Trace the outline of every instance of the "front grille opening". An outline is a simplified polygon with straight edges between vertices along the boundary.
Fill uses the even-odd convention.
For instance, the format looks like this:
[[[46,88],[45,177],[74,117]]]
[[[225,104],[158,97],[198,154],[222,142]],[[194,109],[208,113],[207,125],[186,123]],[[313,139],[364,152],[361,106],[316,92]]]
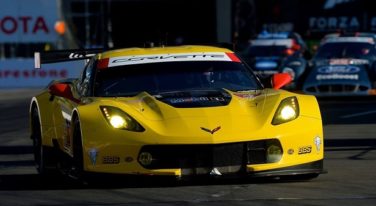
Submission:
[[[223,171],[234,173],[233,172],[241,172],[247,164],[261,164],[268,163],[268,148],[272,145],[280,147],[282,149],[280,142],[276,139],[271,139],[267,140],[263,140],[235,143],[210,145],[206,144],[202,145],[147,145],[141,148],[139,155],[140,154],[150,153],[152,161],[149,165],[143,165],[139,162],[145,169],[157,169],[178,168],[186,170],[195,170],[200,172],[209,171],[213,168],[219,168],[222,174]]]
[[[330,84],[328,85],[320,85],[317,87],[319,92],[322,93],[336,93],[349,92],[366,91],[368,90],[368,87],[364,86],[359,86],[355,84]]]

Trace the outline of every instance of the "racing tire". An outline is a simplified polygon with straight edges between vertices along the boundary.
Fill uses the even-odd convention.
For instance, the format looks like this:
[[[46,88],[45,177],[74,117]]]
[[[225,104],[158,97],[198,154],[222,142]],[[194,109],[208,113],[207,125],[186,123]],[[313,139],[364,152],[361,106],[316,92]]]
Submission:
[[[54,150],[53,147],[44,146],[42,143],[41,127],[39,117],[38,110],[35,106],[32,111],[31,128],[32,128],[31,133],[31,137],[33,141],[33,147],[34,159],[36,167],[37,170],[39,174],[43,176],[47,176],[56,175],[58,171],[57,169],[56,160],[56,155]]]
[[[72,135],[73,139],[73,162],[71,174],[70,176],[75,179],[82,179],[84,175],[83,156],[83,149],[81,132],[80,123],[77,117],[73,121]]]

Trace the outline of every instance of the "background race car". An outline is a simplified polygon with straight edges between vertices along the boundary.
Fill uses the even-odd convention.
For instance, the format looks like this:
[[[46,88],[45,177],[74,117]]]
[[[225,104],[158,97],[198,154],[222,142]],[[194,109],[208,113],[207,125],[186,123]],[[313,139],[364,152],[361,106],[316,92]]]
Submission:
[[[322,122],[318,104],[314,96],[297,94],[278,89],[291,81],[289,74],[274,74],[273,79],[274,88],[264,88],[250,69],[231,51],[223,48],[200,46],[180,46],[182,47],[140,48],[130,48],[99,53],[91,58],[79,78],[55,81],[39,94],[32,99],[30,107],[31,136],[34,144],[35,158],[39,173],[44,174],[58,170],[75,177],[82,177],[88,173],[94,173],[140,175],[164,175],[178,177],[202,175],[213,176],[237,175],[264,176],[297,176],[305,178],[317,177],[323,170],[323,162],[324,156]],[[43,53],[36,55],[37,68],[41,63],[88,58],[93,55],[84,52],[67,51],[65,59],[55,55],[49,56]]]
[[[368,33],[358,33],[353,35],[347,34],[329,34],[325,37],[324,37],[316,54],[311,62],[310,72],[305,81],[303,87],[303,91],[309,94],[313,94],[317,96],[336,96],[359,95],[371,95],[376,94],[375,86],[376,74],[375,62],[376,58],[375,41],[375,35]]]
[[[258,35],[257,39],[251,40],[248,48],[241,52],[242,57],[253,69],[256,74],[262,79],[267,78],[276,73],[281,72],[288,73],[293,77],[293,81],[289,86],[289,88],[295,88],[300,84],[299,79],[304,72],[307,64],[305,57],[310,57],[309,52],[305,43],[299,34],[291,32],[269,33],[265,31]]]

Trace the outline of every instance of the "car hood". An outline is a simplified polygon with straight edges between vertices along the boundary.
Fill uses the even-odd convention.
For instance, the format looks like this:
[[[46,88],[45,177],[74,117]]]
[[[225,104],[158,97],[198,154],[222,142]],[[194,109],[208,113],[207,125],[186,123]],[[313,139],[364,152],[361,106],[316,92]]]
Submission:
[[[245,92],[233,92],[227,91],[231,98],[228,104],[223,106],[183,108],[176,107],[160,100],[156,97],[144,92],[132,98],[119,97],[115,98],[97,98],[89,107],[98,107],[104,105],[113,106],[121,109],[131,116],[144,127],[146,131],[151,135],[156,133],[160,136],[169,137],[171,141],[175,138],[189,137],[194,138],[196,142],[201,140],[206,142],[214,135],[218,135],[217,141],[221,140],[223,142],[230,141],[234,135],[241,139],[249,139],[249,135],[257,136],[258,131],[262,131],[265,126],[269,126],[276,108],[279,104],[281,96],[281,92],[271,89]],[[98,115],[103,115],[98,112]],[[93,110],[93,108],[86,111]]]

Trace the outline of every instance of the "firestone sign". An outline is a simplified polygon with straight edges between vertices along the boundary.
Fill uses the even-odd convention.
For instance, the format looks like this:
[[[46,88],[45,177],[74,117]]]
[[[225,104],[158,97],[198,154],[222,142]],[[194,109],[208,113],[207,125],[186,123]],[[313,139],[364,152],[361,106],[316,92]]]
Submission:
[[[54,30],[54,24],[58,19],[57,12],[58,14],[56,1],[50,0],[2,0],[2,5],[0,8],[0,43],[25,42],[23,43],[54,42],[57,40],[57,34]]]

